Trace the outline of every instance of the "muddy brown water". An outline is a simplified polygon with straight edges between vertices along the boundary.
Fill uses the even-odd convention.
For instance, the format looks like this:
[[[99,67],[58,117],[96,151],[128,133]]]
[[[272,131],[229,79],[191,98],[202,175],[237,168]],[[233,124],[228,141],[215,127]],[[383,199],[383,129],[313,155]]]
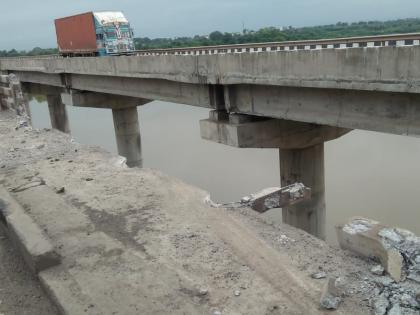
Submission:
[[[363,216],[375,219],[384,223],[409,229],[420,235],[420,138],[391,135],[365,131],[354,131],[341,138],[327,143],[325,149],[327,220],[327,238],[330,243],[336,243],[334,225],[353,216]],[[138,108],[141,130],[144,166],[157,169],[210,192],[213,200],[219,202],[235,201],[246,195],[266,187],[279,186],[279,162],[278,149],[238,149],[206,141],[200,138],[199,120],[208,117],[208,109],[156,101]],[[73,139],[80,143],[98,145],[112,152],[117,153],[111,110],[86,108],[67,107]],[[34,128],[43,128],[50,127],[48,108],[45,102],[32,100],[30,104]],[[281,222],[281,210],[275,209],[264,215],[276,222]]]

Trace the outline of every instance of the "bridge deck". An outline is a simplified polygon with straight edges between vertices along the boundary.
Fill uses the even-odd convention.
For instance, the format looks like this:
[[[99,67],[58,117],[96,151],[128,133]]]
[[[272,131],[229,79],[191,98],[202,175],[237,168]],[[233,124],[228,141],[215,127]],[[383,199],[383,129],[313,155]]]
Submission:
[[[362,129],[408,135],[420,135],[420,113],[418,106],[420,99],[420,46],[388,47],[339,49],[305,50],[233,54],[201,55],[173,55],[85,58],[34,58],[0,59],[0,71],[15,72],[22,82],[40,84],[76,90],[122,95],[152,100],[160,100],[233,111],[246,114],[293,120],[356,129]]]

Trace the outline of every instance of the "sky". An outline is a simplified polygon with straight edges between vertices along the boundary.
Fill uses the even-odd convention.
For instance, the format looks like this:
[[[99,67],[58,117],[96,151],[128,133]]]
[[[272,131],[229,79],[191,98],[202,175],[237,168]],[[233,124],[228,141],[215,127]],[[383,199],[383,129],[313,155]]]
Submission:
[[[14,48],[21,50],[36,47],[48,48],[56,47],[56,40],[54,28],[54,19],[83,12],[94,11],[114,10],[123,11],[131,23],[137,37],[167,37],[205,35],[215,30],[230,32],[241,31],[243,27],[254,30],[268,26],[306,26],[328,24],[339,22],[350,22],[372,20],[386,20],[399,18],[420,17],[420,0],[414,0],[152,0],[30,0],[14,0],[2,5],[0,24],[2,35],[0,39],[0,50],[8,50]]]

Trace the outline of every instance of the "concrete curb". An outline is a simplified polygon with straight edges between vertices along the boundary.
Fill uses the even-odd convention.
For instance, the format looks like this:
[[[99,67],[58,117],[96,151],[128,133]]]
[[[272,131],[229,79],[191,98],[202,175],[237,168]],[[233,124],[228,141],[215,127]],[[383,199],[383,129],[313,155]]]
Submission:
[[[2,187],[0,187],[0,227],[4,228],[9,237],[20,251],[25,261],[31,270],[36,274],[48,268],[59,265],[61,262],[61,257],[55,250],[52,244],[48,238],[40,228],[9,193]]]

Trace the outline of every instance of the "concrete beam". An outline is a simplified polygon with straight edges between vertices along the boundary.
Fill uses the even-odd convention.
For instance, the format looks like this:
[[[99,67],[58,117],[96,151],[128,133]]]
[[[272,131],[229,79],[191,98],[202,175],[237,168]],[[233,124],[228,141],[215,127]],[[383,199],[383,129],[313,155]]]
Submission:
[[[306,231],[311,234],[321,239],[325,239],[326,210],[325,199],[324,145],[323,143],[308,148],[300,149],[280,149],[280,174],[282,187],[297,183],[302,183],[307,187],[311,187],[311,199],[294,205],[287,206],[282,209],[283,217],[283,222]]]
[[[224,105],[219,103],[223,102],[220,97],[215,97],[214,86],[203,84],[193,84],[156,79],[145,79],[109,76],[78,75],[64,74],[62,75],[35,72],[15,71],[21,82],[34,83],[59,87],[81,91],[94,92],[108,94],[112,94],[151,100],[158,100],[210,108],[219,108]]]
[[[35,95],[59,95],[65,91],[65,88],[61,87],[54,86],[42,84],[24,82],[22,84],[21,82],[22,92],[25,93]]]
[[[293,149],[300,149],[313,146],[327,141],[335,139],[349,132],[350,130],[341,128],[302,123],[284,120],[272,119],[246,122],[246,123],[233,124],[226,120],[217,121],[210,119],[200,120],[200,132],[203,139],[235,147],[244,148],[270,148]],[[214,117],[213,112],[209,116]],[[252,116],[248,116],[250,120]]]
[[[384,47],[285,51],[276,53],[270,52],[189,56],[142,56],[99,58],[58,58],[42,59],[36,58],[14,59],[0,59],[0,69],[10,71],[30,71],[54,74],[61,73],[87,75],[167,80],[192,84],[220,84],[224,85],[241,84],[272,85],[281,86],[374,91],[379,90],[383,91],[407,93],[420,93],[420,46],[411,46],[407,47]]]
[[[129,108],[112,109],[114,126],[119,156],[120,155],[127,159],[127,165],[130,167],[142,167],[142,159],[141,140],[138,116],[137,107],[133,107]]]
[[[235,85],[229,87],[229,93],[226,99],[226,107],[229,111],[252,115],[269,117],[333,126],[342,128],[370,130],[401,135],[420,136],[420,94],[360,91],[287,87],[249,85]]]
[[[134,107],[143,105],[152,101],[149,100],[132,97],[117,95],[101,93],[91,92],[83,92],[71,91],[71,93],[62,93],[61,96],[63,103],[68,106],[86,107],[103,108],[109,108],[114,109]]]

